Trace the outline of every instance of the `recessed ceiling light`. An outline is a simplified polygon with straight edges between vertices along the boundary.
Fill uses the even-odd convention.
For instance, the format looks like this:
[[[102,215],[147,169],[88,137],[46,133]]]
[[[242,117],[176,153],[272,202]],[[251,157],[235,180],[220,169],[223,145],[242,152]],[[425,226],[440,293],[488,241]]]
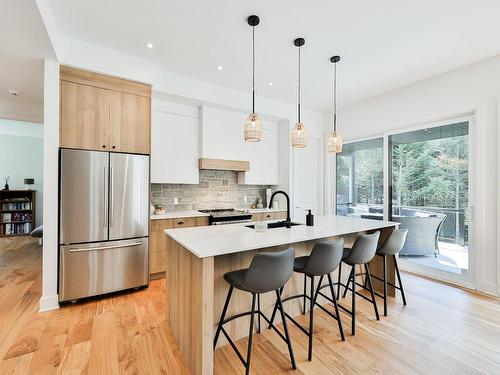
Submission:
[[[20,92],[14,89],[10,89],[9,91],[10,95],[15,96],[19,96],[20,94]]]
[[[152,44],[154,43],[149,42],[145,43],[145,46],[150,49],[153,49],[154,45]]]
[[[268,86],[273,86],[273,82],[268,82]]]
[[[223,70],[223,66],[219,65],[217,66],[217,70],[222,71]]]

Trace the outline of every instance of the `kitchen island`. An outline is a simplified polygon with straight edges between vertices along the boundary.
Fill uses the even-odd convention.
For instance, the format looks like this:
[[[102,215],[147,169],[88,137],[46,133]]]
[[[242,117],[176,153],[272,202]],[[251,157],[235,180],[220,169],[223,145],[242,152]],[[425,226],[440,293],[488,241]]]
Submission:
[[[384,241],[391,229],[398,226],[398,223],[383,221],[330,215],[332,216],[315,216],[315,226],[296,225],[289,228],[276,228],[260,233],[244,225],[238,224],[165,230],[169,251],[167,255],[167,319],[187,366],[193,374],[213,374],[213,339],[217,321],[221,313],[229,285],[223,280],[223,275],[229,271],[247,268],[255,254],[262,251],[277,251],[290,247],[295,248],[295,257],[309,254],[317,239],[344,237],[345,246],[349,248],[360,233],[369,233],[377,230],[381,231],[380,241]],[[235,289],[227,312],[227,316],[250,310],[251,298],[248,294]],[[244,317],[230,322],[225,327],[231,338],[235,341],[248,335],[249,317]],[[303,286],[303,279],[301,275],[294,274],[285,287],[284,296],[301,293]],[[261,310],[269,316],[275,303],[275,296],[272,292],[261,296]],[[301,314],[301,300],[297,299],[287,303],[285,308],[292,317]],[[376,256],[369,266],[373,275],[382,276],[382,264]],[[388,262],[388,280],[394,284],[395,278],[394,262]],[[222,335],[217,346],[227,345],[227,341]],[[374,280],[374,288],[381,290],[381,283]],[[388,288],[389,296],[394,296],[394,288]],[[346,270],[343,274],[344,283],[349,275]],[[325,300],[318,299],[318,303],[325,304]]]

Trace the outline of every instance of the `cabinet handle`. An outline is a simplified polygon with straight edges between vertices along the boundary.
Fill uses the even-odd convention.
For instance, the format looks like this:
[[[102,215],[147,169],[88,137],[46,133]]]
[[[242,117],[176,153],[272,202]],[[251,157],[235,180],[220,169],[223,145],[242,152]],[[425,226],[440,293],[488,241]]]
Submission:
[[[269,214],[266,216],[269,218],[272,216]]]
[[[185,223],[182,221],[180,221],[176,224],[181,225]]]
[[[115,149],[117,147],[113,145],[112,148]]]
[[[106,145],[102,145],[103,148],[106,148]]]

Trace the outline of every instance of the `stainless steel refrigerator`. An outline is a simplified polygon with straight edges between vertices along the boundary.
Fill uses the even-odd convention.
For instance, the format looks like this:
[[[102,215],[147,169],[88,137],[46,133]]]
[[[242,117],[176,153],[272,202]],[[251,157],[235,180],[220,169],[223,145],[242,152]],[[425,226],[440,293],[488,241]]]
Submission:
[[[67,301],[147,285],[149,281],[148,260],[149,186],[149,156],[142,155],[66,149],[61,149],[60,157],[59,248],[59,301]]]

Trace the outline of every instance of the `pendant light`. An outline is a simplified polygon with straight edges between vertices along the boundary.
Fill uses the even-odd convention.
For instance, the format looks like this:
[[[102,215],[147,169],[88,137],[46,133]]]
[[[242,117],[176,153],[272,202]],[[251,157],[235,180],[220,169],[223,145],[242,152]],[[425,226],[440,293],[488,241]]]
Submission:
[[[340,60],[340,56],[333,56],[330,60],[334,65],[333,95],[333,128],[332,132],[329,137],[328,142],[328,153],[338,153],[342,152],[342,140],[341,136],[338,131],[337,126],[337,64]]]
[[[305,44],[305,40],[302,38],[298,38],[294,40],[294,44],[298,49],[298,121],[293,128],[291,135],[291,143],[293,148],[302,148],[306,147],[307,139],[307,132],[304,126],[301,122],[301,47]]]
[[[252,112],[249,116],[245,123],[244,130],[244,137],[246,142],[260,142],[262,135],[262,127],[260,119],[255,111],[255,28],[260,22],[259,16],[254,15],[250,15],[247,19],[248,24],[252,27]]]

